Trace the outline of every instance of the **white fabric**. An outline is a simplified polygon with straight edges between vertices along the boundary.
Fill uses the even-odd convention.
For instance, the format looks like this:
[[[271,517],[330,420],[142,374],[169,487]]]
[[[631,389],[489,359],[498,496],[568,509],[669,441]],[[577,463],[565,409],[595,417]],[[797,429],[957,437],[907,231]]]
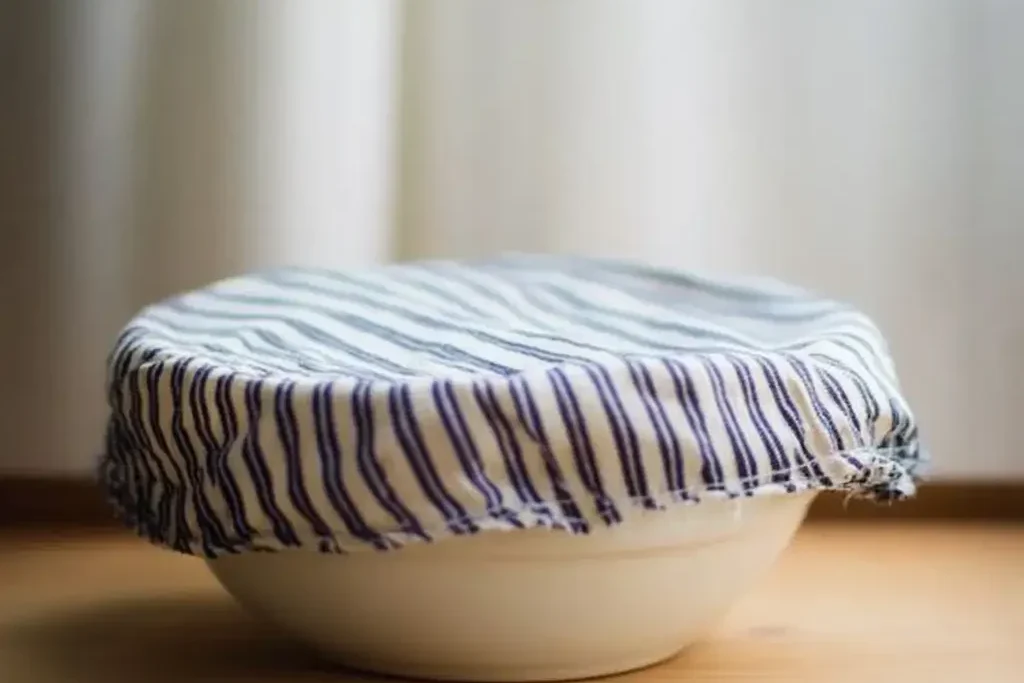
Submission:
[[[900,393],[885,343],[873,324],[854,309],[770,282],[740,283],[604,260],[517,256],[472,263],[444,262],[415,263],[369,271],[278,270],[225,281],[145,309],[123,332],[109,360],[111,421],[101,475],[114,503],[131,526],[154,541],[184,552],[208,554],[307,547],[325,552],[392,549],[413,541],[440,541],[454,535],[542,526],[580,533],[621,522],[634,508],[652,510],[719,497],[774,495],[832,488],[889,502],[912,494],[920,454],[916,424]]]

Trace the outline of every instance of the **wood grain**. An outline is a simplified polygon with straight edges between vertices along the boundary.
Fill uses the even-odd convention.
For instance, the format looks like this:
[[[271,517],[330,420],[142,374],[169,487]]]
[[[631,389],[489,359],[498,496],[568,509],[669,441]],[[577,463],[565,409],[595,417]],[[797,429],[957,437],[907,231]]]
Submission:
[[[788,683],[862,683],[866,681],[1021,683],[1024,679],[1024,525],[882,523],[806,525],[772,573],[736,606],[720,627],[703,642],[668,663],[620,677],[627,683],[706,683],[737,680]],[[177,683],[181,681],[260,683],[371,680],[367,677],[329,667],[241,613],[210,577],[201,561],[161,551],[118,533],[63,535],[36,530],[0,535],[0,681],[27,683]]]

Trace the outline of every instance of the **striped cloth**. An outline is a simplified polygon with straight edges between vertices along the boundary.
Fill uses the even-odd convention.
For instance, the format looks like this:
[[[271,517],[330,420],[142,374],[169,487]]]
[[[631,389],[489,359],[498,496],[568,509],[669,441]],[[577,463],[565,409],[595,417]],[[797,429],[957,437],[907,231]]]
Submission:
[[[113,503],[128,524],[150,540],[182,552],[210,556],[243,551],[309,548],[327,553],[389,548],[489,530],[545,527],[580,533],[620,522],[628,513],[718,498],[836,489],[884,501],[913,494],[915,467],[921,459],[915,422],[898,388],[889,352],[875,325],[855,310],[770,281],[728,282],[608,260],[511,256],[482,262],[425,262],[355,272],[285,269],[227,280],[146,308],[122,332],[109,359],[110,426],[99,473]]]

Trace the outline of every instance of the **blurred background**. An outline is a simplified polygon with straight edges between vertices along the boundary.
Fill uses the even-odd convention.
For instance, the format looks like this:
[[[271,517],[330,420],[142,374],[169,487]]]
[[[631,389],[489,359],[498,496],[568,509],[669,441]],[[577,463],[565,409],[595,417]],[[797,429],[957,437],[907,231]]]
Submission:
[[[357,266],[408,258],[476,256],[510,250],[613,255],[684,268],[773,275],[852,302],[873,316],[887,334],[941,479],[1024,480],[1024,436],[1017,423],[1024,377],[1024,276],[1016,266],[1024,241],[1024,5],[1013,0],[517,0],[321,0],[38,0],[3,4],[0,16],[0,263],[1,474],[79,476],[90,472],[102,439],[104,358],[118,330],[139,307],[157,298],[239,272],[279,264]]]

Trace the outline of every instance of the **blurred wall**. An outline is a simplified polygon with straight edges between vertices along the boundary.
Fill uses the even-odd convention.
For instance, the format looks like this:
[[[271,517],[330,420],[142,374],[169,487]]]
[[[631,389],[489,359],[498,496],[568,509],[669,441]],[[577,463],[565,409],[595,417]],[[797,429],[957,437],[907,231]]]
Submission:
[[[0,49],[16,53],[14,81],[4,93],[0,198],[6,220],[0,238],[4,283],[2,348],[7,380],[0,426],[10,447],[0,454],[0,471],[86,472],[92,464],[103,419],[103,357],[118,327],[144,302],[232,273],[278,263],[363,264],[401,257],[478,255],[509,249],[617,254],[671,265],[776,275],[855,302],[880,320],[943,477],[1024,478],[1024,457],[1015,412],[1021,398],[1022,288],[1015,253],[1024,243],[1024,66],[1024,5],[1010,0],[864,0],[640,0],[626,4],[609,0],[426,0],[406,3],[222,0],[90,0],[77,3],[44,2],[0,9]]]
[[[144,304],[231,274],[282,263],[349,265],[381,262],[391,253],[395,57],[394,2],[300,0],[279,2],[183,0],[58,0],[0,5],[0,47],[15,70],[1,91],[0,271],[4,277],[1,342],[4,376],[0,424],[7,448],[0,452],[0,472],[89,473],[100,446],[105,411],[103,386],[106,354],[120,327]]]
[[[52,247],[55,237],[57,201],[52,159],[57,142],[51,134],[56,128],[56,95],[58,88],[49,75],[58,69],[53,49],[59,37],[54,28],[55,4],[43,1],[36,3],[9,3],[0,7],[0,62],[5,68],[0,106],[0,317],[0,436],[4,436],[4,448],[0,453],[0,468],[15,469],[34,458],[40,443],[46,444],[52,424],[42,410],[51,398],[52,361],[61,345],[56,333],[59,317],[54,308],[63,291],[58,279],[58,258]],[[65,465],[73,462],[68,456]]]
[[[1024,6],[1012,0],[788,0],[660,1],[570,0],[563,2],[417,2],[408,4],[403,100],[406,139],[401,214],[407,255],[472,255],[510,248],[582,252],[626,256],[670,265],[775,275],[855,303],[877,319],[890,340],[902,380],[934,453],[937,476],[987,478],[1024,477],[1024,435],[1014,416],[1021,402],[1024,276],[1016,266],[1024,237]]]

